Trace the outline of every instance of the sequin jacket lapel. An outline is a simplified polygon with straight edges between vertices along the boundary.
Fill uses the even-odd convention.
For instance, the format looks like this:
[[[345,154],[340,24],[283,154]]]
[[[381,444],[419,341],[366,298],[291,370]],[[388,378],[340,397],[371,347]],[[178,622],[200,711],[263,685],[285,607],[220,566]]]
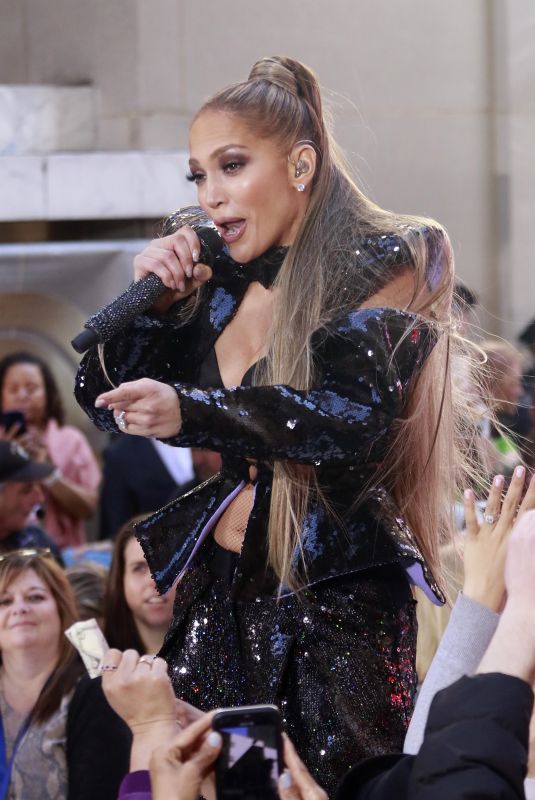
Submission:
[[[246,473],[247,462],[235,455],[257,459],[260,467],[253,510],[247,527],[234,589],[242,597],[254,597],[277,591],[276,578],[265,569],[271,478],[270,464],[275,460],[289,460],[314,466],[336,515],[329,514],[321,502],[312,501],[303,528],[304,562],[295,562],[306,585],[376,565],[396,563],[407,559],[419,561],[426,572],[421,552],[393,502],[373,476],[390,443],[389,429],[404,407],[408,386],[437,340],[434,331],[415,315],[390,308],[360,310],[339,320],[315,351],[321,372],[316,386],[306,393],[287,386],[245,386],[233,388],[200,389],[183,383],[175,384],[181,403],[183,425],[180,435],[169,442],[176,445],[205,447],[222,452],[224,468],[216,483],[206,485],[139,525],[140,540],[162,588],[168,587],[184,567],[198,532],[209,516],[214,496],[217,504]],[[434,591],[441,597],[430,573],[425,576]],[[178,526],[189,532],[176,538]],[[176,552],[180,541],[181,555]]]

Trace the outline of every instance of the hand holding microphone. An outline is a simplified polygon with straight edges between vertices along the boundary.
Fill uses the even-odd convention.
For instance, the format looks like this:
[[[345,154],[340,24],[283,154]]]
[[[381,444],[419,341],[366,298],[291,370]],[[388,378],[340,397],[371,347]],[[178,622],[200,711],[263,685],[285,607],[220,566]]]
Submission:
[[[201,263],[201,243],[198,235],[190,226],[185,226],[172,234],[154,240],[140,253],[133,260],[135,281],[143,280],[150,275],[157,275],[168,292],[164,295],[165,305],[170,306],[174,302],[187,296],[212,275],[210,265]]]
[[[175,302],[186,297],[211,278],[214,261],[223,249],[224,244],[213,222],[197,207],[188,207],[168,217],[164,224],[161,238],[153,240],[134,260],[135,280],[125,292],[90,318],[85,324],[84,329],[72,342],[72,347],[81,354],[97,343],[106,341],[129,324],[141,313],[152,307],[161,312],[166,310]]]

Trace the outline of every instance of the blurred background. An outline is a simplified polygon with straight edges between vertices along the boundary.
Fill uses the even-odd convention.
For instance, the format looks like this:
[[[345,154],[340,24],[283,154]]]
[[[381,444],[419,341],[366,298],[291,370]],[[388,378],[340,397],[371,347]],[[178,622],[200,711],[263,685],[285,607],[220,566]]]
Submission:
[[[98,451],[101,442],[71,401],[73,377],[78,358],[69,343],[89,315],[114,297],[130,282],[132,257],[156,231],[159,218],[195,199],[194,188],[185,181],[188,123],[204,98],[226,83],[245,78],[252,63],[261,56],[282,53],[299,58],[317,71],[334,118],[335,133],[344,147],[365,191],[383,207],[435,217],[447,227],[454,245],[459,276],[479,295],[479,322],[488,331],[512,340],[535,314],[534,228],[535,166],[535,5],[532,0],[277,0],[266,3],[235,0],[0,0],[0,355],[23,347],[45,358],[60,381],[70,421],[85,430]]]

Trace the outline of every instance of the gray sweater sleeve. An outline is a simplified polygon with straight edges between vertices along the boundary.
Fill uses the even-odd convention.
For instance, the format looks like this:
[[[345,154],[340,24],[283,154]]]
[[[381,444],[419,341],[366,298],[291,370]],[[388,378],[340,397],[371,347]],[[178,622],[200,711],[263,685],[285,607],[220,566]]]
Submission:
[[[464,675],[473,675],[498,625],[499,615],[481,604],[466,597],[460,593],[452,610],[449,621],[419,692],[412,719],[407,732],[404,745],[404,753],[417,754],[422,742],[430,706],[436,693],[456,681]]]

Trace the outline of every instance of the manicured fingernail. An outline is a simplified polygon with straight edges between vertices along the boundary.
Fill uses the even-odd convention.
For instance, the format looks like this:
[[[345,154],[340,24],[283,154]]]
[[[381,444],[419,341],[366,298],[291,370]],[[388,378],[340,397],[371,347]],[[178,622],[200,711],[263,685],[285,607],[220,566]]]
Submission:
[[[186,290],[185,283],[184,281],[180,281],[178,284],[178,289],[181,293],[185,293]]]
[[[293,782],[291,774],[289,772],[285,771],[286,772],[283,772],[280,778],[280,785],[282,789],[288,789],[292,786]]]
[[[471,500],[473,496],[472,490],[468,489],[467,488],[464,492],[464,498],[467,500]]]
[[[214,731],[213,731],[207,736],[207,741],[210,746],[215,748],[220,746],[222,742],[222,738],[220,734]]]
[[[192,272],[193,270],[192,265],[189,265],[185,267],[185,272],[187,277],[190,278],[192,277]]]
[[[520,478],[524,477],[525,473],[525,467],[521,465],[520,465],[516,467],[514,471],[515,477]]]
[[[197,250],[193,250],[192,253],[193,262],[196,263],[199,261],[199,253]]]
[[[494,478],[493,482],[494,486],[498,487],[502,485],[504,481],[504,477],[502,475],[498,475]]]
[[[106,406],[106,405],[105,401],[99,398],[97,398],[94,404],[96,408],[101,408]]]

